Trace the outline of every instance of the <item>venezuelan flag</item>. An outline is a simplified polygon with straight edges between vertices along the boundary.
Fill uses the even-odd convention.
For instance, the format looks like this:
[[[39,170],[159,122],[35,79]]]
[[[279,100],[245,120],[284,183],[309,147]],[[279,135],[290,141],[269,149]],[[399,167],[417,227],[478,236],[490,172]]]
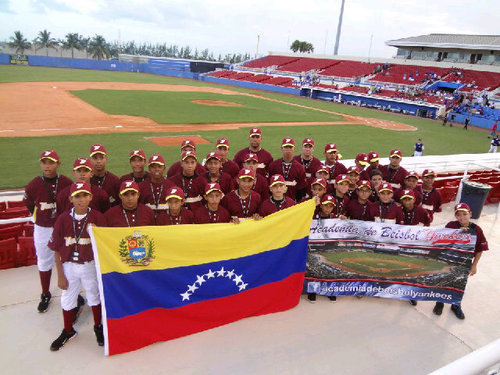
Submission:
[[[276,213],[258,221],[249,220],[238,224],[216,224],[123,228],[91,228],[91,236],[99,277],[105,337],[105,354],[110,355],[131,351],[156,342],[172,339],[216,327],[244,318],[287,310],[297,305],[299,301],[306,269],[307,247],[311,220],[315,205],[313,199]]]

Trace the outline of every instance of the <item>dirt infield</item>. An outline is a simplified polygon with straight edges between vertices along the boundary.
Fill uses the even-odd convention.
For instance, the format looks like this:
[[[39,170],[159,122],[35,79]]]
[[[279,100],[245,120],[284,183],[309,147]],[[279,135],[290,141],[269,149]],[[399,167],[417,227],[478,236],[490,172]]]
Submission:
[[[182,135],[180,136],[157,137],[148,137],[147,139],[153,142],[159,146],[175,146],[179,147],[184,140],[189,139],[193,141],[197,144],[210,144],[210,142],[198,135]]]
[[[342,116],[344,121],[320,122],[274,122],[264,123],[258,122],[259,126],[288,126],[333,125],[360,124],[379,128],[402,131],[416,131],[415,127],[396,122],[346,115],[327,110],[290,103],[253,94],[249,94],[220,88],[197,86],[158,84],[145,84],[117,82],[24,82],[22,83],[6,83],[0,84],[0,137],[61,135],[70,134],[93,134],[97,133],[158,131],[173,132],[230,129],[255,126],[255,123],[220,123],[198,124],[159,124],[149,118],[120,115],[109,115],[72,95],[69,91],[91,89],[158,91],[181,92],[207,92],[225,95],[244,95],[266,100]]]

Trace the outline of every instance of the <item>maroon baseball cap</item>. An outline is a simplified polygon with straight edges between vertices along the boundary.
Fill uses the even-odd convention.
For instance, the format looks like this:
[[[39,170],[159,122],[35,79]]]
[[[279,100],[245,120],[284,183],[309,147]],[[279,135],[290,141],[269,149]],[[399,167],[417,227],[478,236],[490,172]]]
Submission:
[[[229,148],[229,141],[225,138],[221,138],[217,140],[216,144],[216,148],[220,147],[224,147]]]
[[[132,191],[139,192],[139,188],[138,183],[132,180],[126,180],[128,181],[123,181],[120,185],[119,194],[121,195],[127,192],[128,191]]]
[[[293,138],[287,137],[282,139],[282,146],[280,147],[291,146],[295,146],[295,142]]]
[[[150,166],[153,164],[158,164],[162,166],[166,165],[165,164],[165,161],[163,157],[159,154],[154,154],[152,155],[151,155],[148,162],[148,166]]]
[[[410,171],[406,177],[405,175],[405,179],[411,177],[415,177],[418,181],[419,177],[419,176],[417,172],[415,171]]]
[[[76,170],[82,167],[86,168],[91,171],[93,170],[93,167],[91,162],[90,159],[81,157],[79,158],[77,158],[73,164],[73,170]]]
[[[251,128],[250,133],[250,137],[252,136],[256,136],[261,137],[262,135],[261,129],[257,128]]]
[[[250,161],[248,160],[253,160],[257,162],[257,163],[259,162],[258,159],[258,155],[254,153],[249,153],[247,154],[246,154],[243,160],[245,162]]]
[[[433,176],[436,177],[437,175],[433,170],[427,169],[423,171],[422,176],[423,177]]]
[[[329,174],[330,172],[330,171],[329,167],[323,164],[318,168],[319,169],[315,172],[323,171]]]
[[[354,173],[358,174],[358,175],[360,174],[360,170],[359,168],[355,166],[352,166],[347,169],[347,174]]]
[[[314,140],[311,138],[305,138],[302,143],[302,145],[309,145],[314,146]]]
[[[103,145],[99,144],[95,144],[90,147],[89,156],[91,157],[97,154],[107,155],[107,153],[106,149]]]
[[[52,150],[46,150],[41,153],[39,160],[41,161],[44,159],[48,159],[54,162],[58,163],[60,160],[59,156],[56,151]]]
[[[355,159],[355,160],[359,162],[360,164],[365,166],[369,164],[369,160],[367,154],[363,153],[358,153]]]
[[[195,142],[189,139],[185,139],[181,144],[181,150],[182,150],[186,147],[193,147],[191,148],[196,149],[196,145]]]
[[[402,154],[401,150],[397,149],[393,149],[393,151],[392,149],[389,156],[390,158],[394,157],[397,157],[402,158]]]
[[[142,158],[144,160],[146,160],[146,156],[143,150],[138,149],[130,151],[129,160],[134,157],[136,156]]]
[[[400,199],[401,200],[405,198],[408,198],[415,199],[415,194],[413,190],[410,189],[406,189],[402,191]]]
[[[221,157],[218,153],[214,152],[211,152],[207,154],[206,158],[206,162],[207,162],[211,159],[215,159],[219,161],[221,161]]]
[[[329,143],[325,145],[325,153],[338,152],[337,147],[335,143]]]
[[[285,184],[285,180],[283,176],[279,174],[275,174],[269,178],[270,184],[269,186],[271,187],[277,184]]]
[[[254,180],[255,180],[255,173],[250,169],[246,168],[242,168],[239,172],[237,178],[239,179],[246,178],[250,178]]]
[[[222,194],[223,192],[219,184],[215,182],[211,182],[206,184],[204,189],[205,195],[207,195],[213,191],[220,191]]]
[[[326,189],[327,187],[327,183],[325,179],[323,178],[315,178],[311,184],[311,186],[316,184],[320,185],[324,188]]]
[[[78,181],[73,183],[70,188],[70,197],[74,197],[76,195],[80,193],[84,193],[91,194],[91,187],[89,183],[85,182]]]
[[[458,203],[454,208],[455,213],[459,211],[471,212],[471,210],[468,204],[466,203]]]
[[[380,192],[384,191],[388,191],[393,192],[393,188],[391,184],[386,182],[383,182],[379,187],[378,191]]]
[[[172,198],[175,198],[180,200],[184,200],[184,193],[183,191],[180,187],[174,186],[167,190],[165,202]]]
[[[370,181],[366,180],[361,180],[357,182],[357,188],[360,189],[364,187],[366,187],[370,189],[371,189],[371,185]]]
[[[335,197],[331,194],[324,194],[321,200],[321,204],[333,204],[335,207],[336,205],[336,201]]]
[[[183,162],[186,158],[191,157],[193,157],[196,161],[197,159],[197,157],[195,152],[193,151],[183,151],[181,155],[181,159]]]
[[[350,182],[350,181],[347,175],[345,174],[340,174],[336,176],[335,181],[337,184],[343,182]]]
[[[378,153],[374,151],[370,151],[367,156],[370,163],[373,163],[379,160],[380,160],[379,153]]]

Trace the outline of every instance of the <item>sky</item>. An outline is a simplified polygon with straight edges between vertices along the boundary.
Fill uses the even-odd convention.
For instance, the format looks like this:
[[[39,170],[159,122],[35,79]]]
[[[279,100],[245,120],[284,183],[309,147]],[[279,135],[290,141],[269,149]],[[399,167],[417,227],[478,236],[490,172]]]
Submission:
[[[341,0],[239,0],[233,1],[209,0],[0,0],[0,41],[8,41],[17,29],[29,40],[33,40],[41,30],[47,29],[54,38],[63,38],[68,33],[78,33],[84,36],[102,35],[109,41],[127,41],[175,44],[201,50],[207,48],[216,54],[245,53],[264,55],[270,52],[289,52],[289,46],[296,39],[312,43],[316,54],[333,54],[340,10]],[[377,57],[391,58],[397,50],[384,44],[388,40],[433,33],[476,34],[500,34],[500,1],[496,0],[377,0],[346,0],[339,51],[340,56]]]

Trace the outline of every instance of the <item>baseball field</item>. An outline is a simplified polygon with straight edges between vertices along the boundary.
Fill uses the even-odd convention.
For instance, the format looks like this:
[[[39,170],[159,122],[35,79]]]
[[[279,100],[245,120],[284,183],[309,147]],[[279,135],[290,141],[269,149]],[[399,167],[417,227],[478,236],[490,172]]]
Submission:
[[[440,122],[378,111],[241,88],[147,74],[16,66],[0,66],[0,145],[5,164],[0,181],[0,189],[24,187],[29,180],[39,173],[38,157],[43,149],[56,149],[62,160],[61,172],[70,176],[72,162],[79,156],[87,156],[90,144],[100,143],[106,146],[109,156],[108,169],[119,175],[129,172],[128,157],[130,150],[141,147],[147,154],[161,153],[169,165],[178,159],[180,139],[196,136],[198,144],[197,153],[202,156],[213,150],[215,140],[224,136],[230,140],[230,158],[238,150],[248,145],[248,127],[258,126],[263,129],[263,146],[277,158],[280,154],[280,146],[282,137],[294,137],[298,144],[306,136],[316,140],[316,154],[321,160],[324,143],[335,142],[344,158],[353,158],[359,152],[377,151],[386,156],[392,148],[401,148],[404,155],[411,155],[417,138],[423,138],[426,154],[486,153],[489,144],[484,131],[472,128],[466,131],[459,127],[442,127]]]

